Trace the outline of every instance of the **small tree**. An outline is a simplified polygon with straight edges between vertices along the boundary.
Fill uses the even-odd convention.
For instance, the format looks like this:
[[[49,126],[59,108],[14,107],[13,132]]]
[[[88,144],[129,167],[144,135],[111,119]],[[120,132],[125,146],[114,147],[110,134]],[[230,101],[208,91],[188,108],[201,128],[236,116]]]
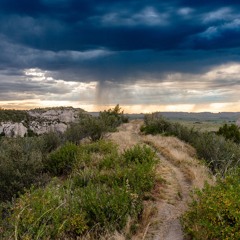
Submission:
[[[102,139],[106,134],[106,133],[115,131],[118,126],[122,123],[128,121],[128,119],[124,116],[123,112],[119,106],[120,105],[116,105],[113,109],[109,109],[99,113],[99,116],[97,117],[84,113],[82,113],[79,117],[79,122],[71,125],[66,132],[65,135],[66,140],[73,142],[77,144],[81,139],[88,137],[93,141],[96,141]]]
[[[118,103],[113,109],[109,109],[102,112],[101,111],[99,117],[105,121],[107,122],[107,124],[113,128],[115,128],[121,124],[121,123],[125,123],[128,122],[128,118],[124,115],[124,111],[122,111]]]

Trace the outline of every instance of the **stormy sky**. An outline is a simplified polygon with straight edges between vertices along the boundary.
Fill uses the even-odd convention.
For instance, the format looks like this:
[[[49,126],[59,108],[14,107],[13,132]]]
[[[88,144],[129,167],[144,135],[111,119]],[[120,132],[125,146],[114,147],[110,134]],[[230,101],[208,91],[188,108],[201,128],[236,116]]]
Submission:
[[[119,104],[128,112],[177,111],[208,111],[212,112],[229,111],[240,111],[240,0],[164,0],[33,0],[0,0],[0,106],[6,108],[13,108],[17,109],[52,106],[68,106],[81,107],[86,110],[93,111]]]

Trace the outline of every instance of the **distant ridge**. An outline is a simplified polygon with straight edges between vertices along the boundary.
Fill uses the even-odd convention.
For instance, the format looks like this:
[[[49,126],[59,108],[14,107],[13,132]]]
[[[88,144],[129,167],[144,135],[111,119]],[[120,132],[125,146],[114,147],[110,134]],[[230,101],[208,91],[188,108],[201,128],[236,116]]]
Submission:
[[[221,112],[217,113],[205,112],[194,113],[188,112],[158,112],[165,117],[172,119],[180,120],[182,119],[183,120],[202,121],[234,121],[232,122],[238,121],[236,120],[240,118],[240,112]]]
[[[171,120],[177,120],[196,121],[216,121],[225,122],[223,121],[230,122],[236,122],[239,118],[240,120],[240,112],[218,112],[220,113],[202,112],[197,113],[189,112],[157,112],[161,115]],[[139,114],[126,114],[130,119],[141,118],[141,119],[145,117],[143,116],[146,114],[141,113]]]

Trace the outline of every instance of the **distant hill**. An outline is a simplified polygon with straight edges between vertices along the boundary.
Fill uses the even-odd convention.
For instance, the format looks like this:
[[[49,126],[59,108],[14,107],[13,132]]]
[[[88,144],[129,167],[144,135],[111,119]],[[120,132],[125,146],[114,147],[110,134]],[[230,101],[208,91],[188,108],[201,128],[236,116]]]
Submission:
[[[236,120],[240,118],[240,112],[221,112],[217,113],[205,112],[196,113],[180,112],[160,112],[163,116],[168,118],[171,119],[182,120],[201,121],[219,121],[236,122]]]
[[[158,112],[158,113],[167,118],[171,120],[176,120],[195,121],[200,121],[225,122],[223,121],[230,122],[236,122],[239,118],[240,120],[240,112],[222,112],[218,113],[204,112],[197,113],[185,112]],[[144,118],[144,116],[145,114],[140,113],[142,114],[125,114],[131,119]]]

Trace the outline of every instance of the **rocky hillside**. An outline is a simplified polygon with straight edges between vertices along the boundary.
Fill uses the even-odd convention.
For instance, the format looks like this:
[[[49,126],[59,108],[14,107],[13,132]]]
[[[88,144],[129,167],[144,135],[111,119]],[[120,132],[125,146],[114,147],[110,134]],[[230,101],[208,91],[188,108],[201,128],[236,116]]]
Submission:
[[[25,111],[11,110],[6,110],[0,109],[0,135],[5,136],[13,137],[20,136],[22,137],[28,135],[34,134],[39,135],[48,132],[52,131],[59,132],[64,132],[67,128],[68,124],[74,122],[79,118],[79,114],[84,112],[84,110],[79,108],[65,107],[58,107],[56,108],[42,108]]]

